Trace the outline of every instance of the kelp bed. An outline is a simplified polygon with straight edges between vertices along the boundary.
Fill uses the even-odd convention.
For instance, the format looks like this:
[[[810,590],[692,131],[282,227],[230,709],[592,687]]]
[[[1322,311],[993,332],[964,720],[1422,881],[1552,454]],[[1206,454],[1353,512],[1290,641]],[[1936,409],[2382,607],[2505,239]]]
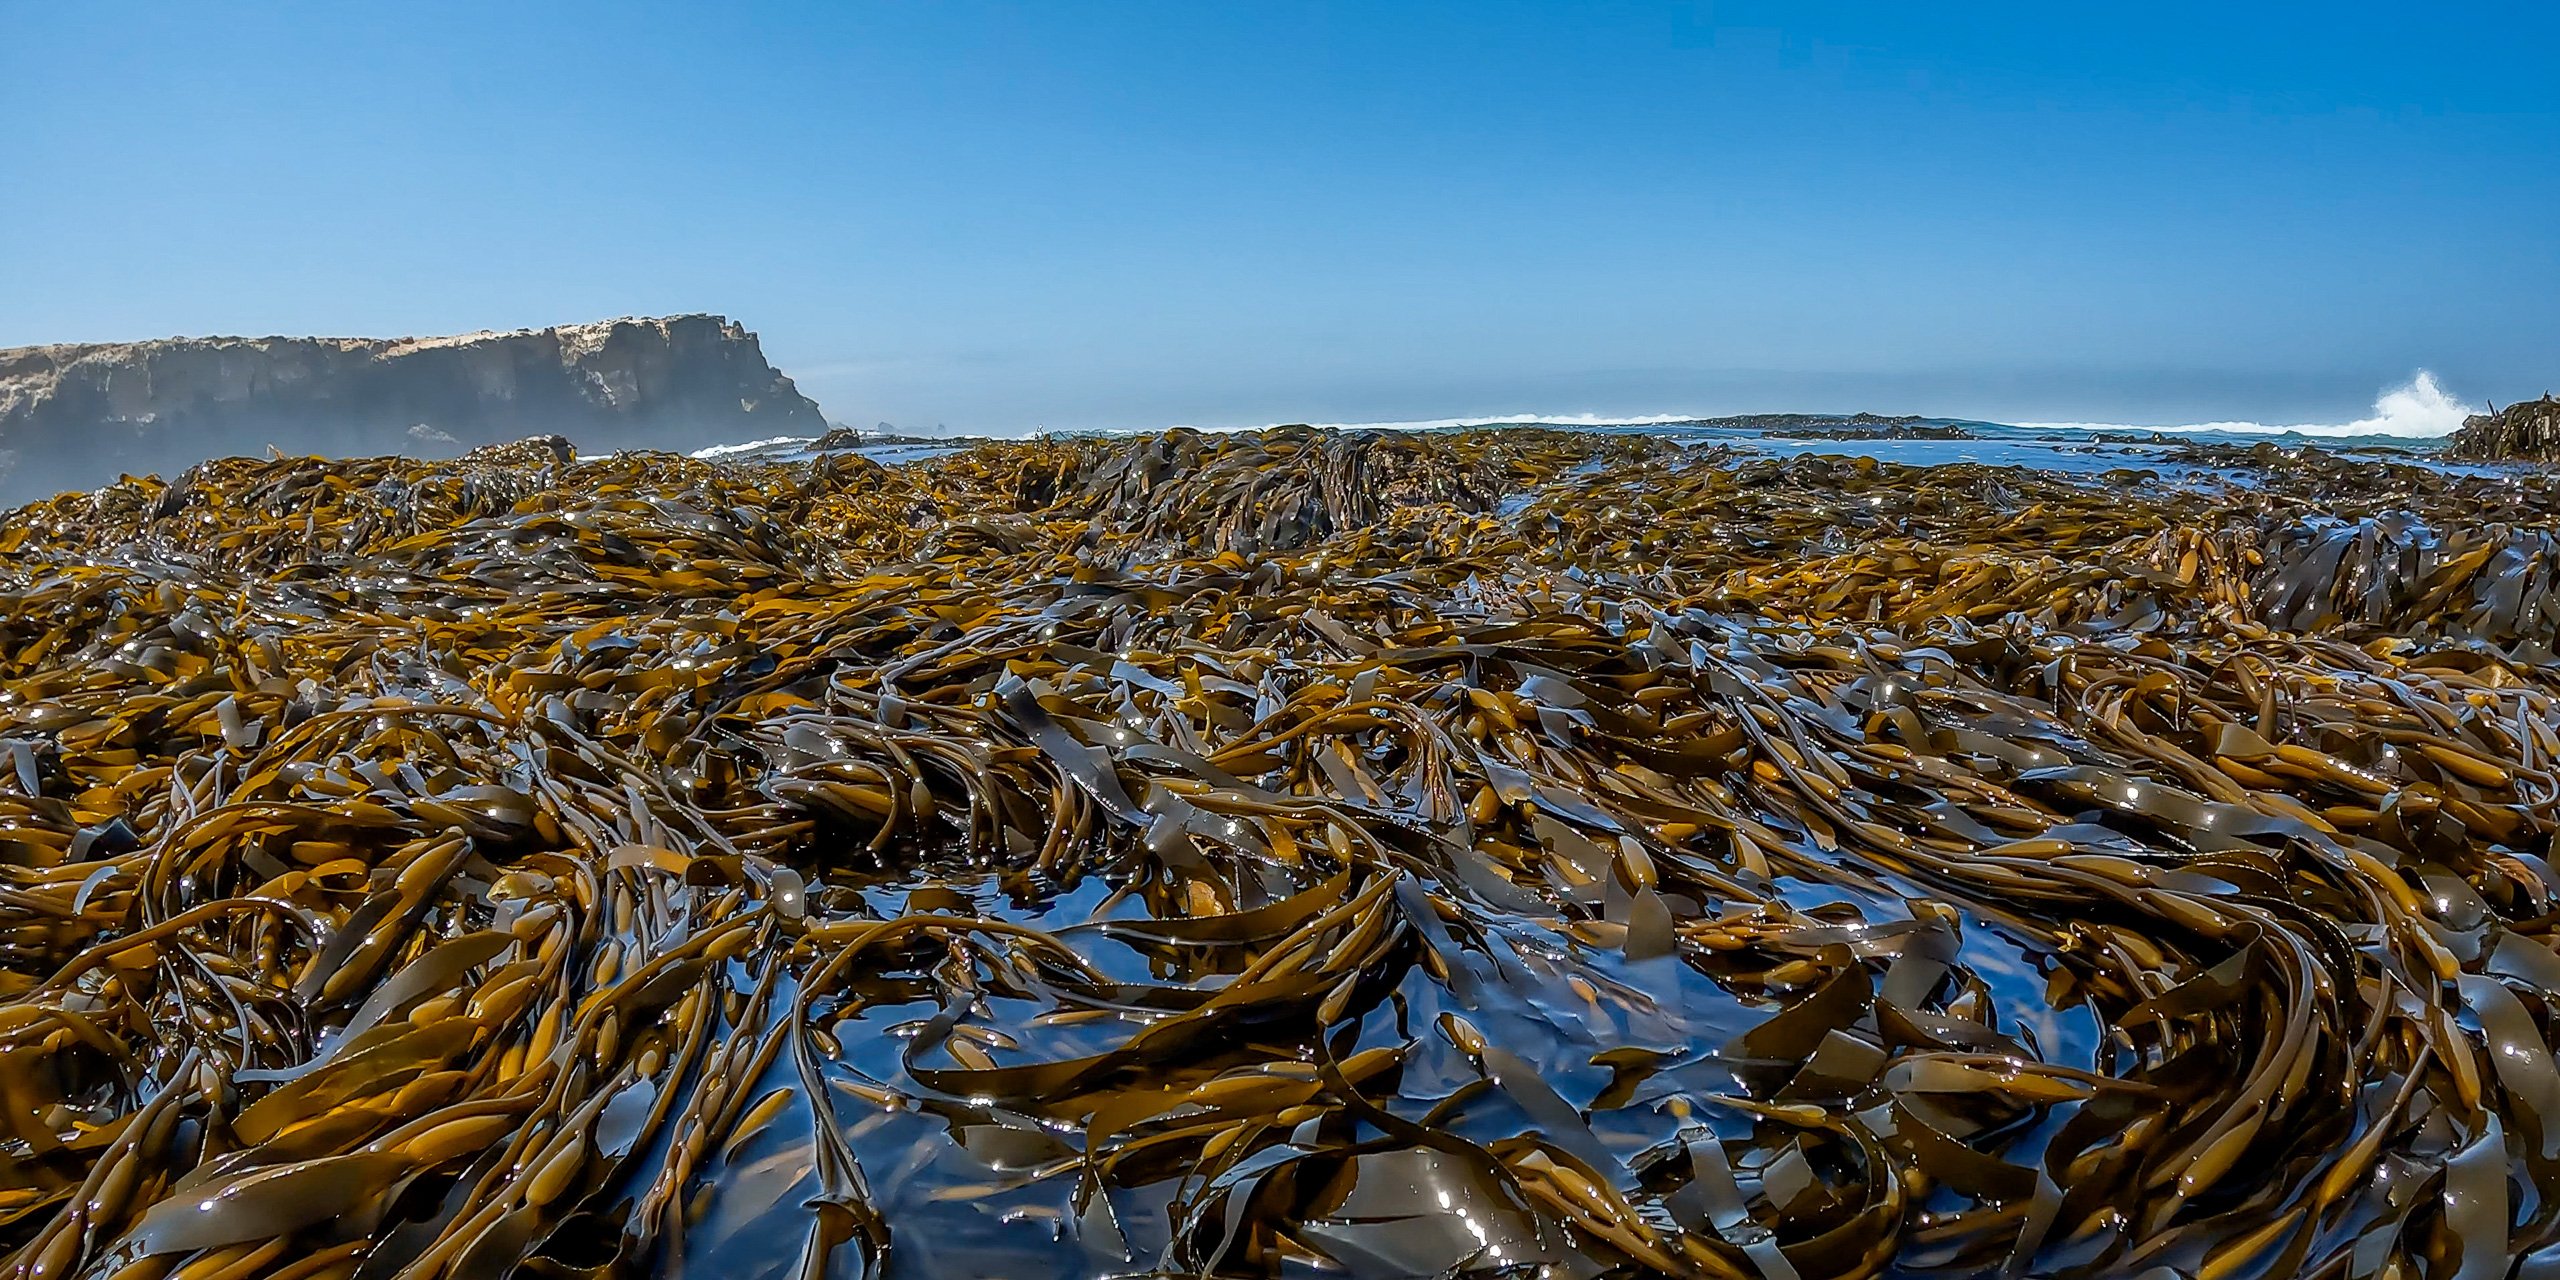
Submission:
[[[2484,1277],[2560,1275],[2560,1073],[2556,1071],[2552,489],[2273,451],[2202,458],[2241,483],[1790,460],[1559,431],[1358,437],[1283,432],[993,445],[892,469],[846,454],[792,467],[506,449],[453,463],[234,460],[23,509],[0,546],[0,1238],[11,1277],[1389,1275]]]

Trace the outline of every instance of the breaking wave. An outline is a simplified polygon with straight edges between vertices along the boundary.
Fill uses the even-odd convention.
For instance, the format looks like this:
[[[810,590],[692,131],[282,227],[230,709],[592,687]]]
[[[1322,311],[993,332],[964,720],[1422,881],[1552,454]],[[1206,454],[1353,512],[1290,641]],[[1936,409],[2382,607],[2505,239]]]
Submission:
[[[2031,432],[2068,433],[2090,432],[2267,435],[2293,435],[2330,438],[2357,437],[2437,438],[2453,433],[2472,410],[2445,390],[2431,371],[2418,370],[2408,382],[2380,393],[2371,416],[2344,423],[2271,424],[2241,420],[2168,425],[2113,422],[2047,421],[2000,423],[1984,419],[1948,418],[1971,425],[2003,425]],[[1665,413],[1644,415],[1564,414],[1522,412],[1420,420],[1316,423],[1311,425],[1334,430],[1425,431],[1508,425],[1570,427],[1672,427],[1714,420],[1717,414]],[[766,452],[812,442],[815,437],[794,435],[749,442],[721,444],[692,451],[691,456],[700,460]],[[1184,425],[1192,429],[1216,433],[1258,430],[1275,424]],[[1134,427],[1122,429],[1064,433],[1112,436],[1146,434],[1169,428]],[[1038,428],[983,432],[991,438],[1018,438],[1045,434]]]
[[[2406,383],[2383,392],[2376,400],[2372,416],[2344,423],[2271,424],[2242,420],[2170,425],[2099,422],[2021,422],[2001,424],[2032,431],[2067,432],[2160,432],[2190,434],[2216,433],[2334,437],[2381,436],[2415,438],[2444,437],[2460,427],[2471,409],[2444,389],[2431,371],[2420,370]],[[1430,430],[1503,425],[1535,425],[1569,427],[1621,427],[1672,426],[1712,419],[1719,415],[1694,413],[1625,415],[1517,413],[1436,419],[1313,424],[1341,430]],[[1208,431],[1252,430],[1256,427],[1222,426],[1195,428]]]
[[[2013,424],[2029,430],[2259,434],[2290,434],[2318,437],[2387,436],[2426,439],[2448,435],[2459,428],[2472,410],[2444,390],[2431,372],[2420,369],[2409,382],[2381,393],[2375,403],[2373,416],[2346,423],[2273,425],[2247,421],[2233,421],[2178,425],[2154,425],[2072,422],[2025,422]]]
[[[692,451],[688,456],[698,460],[710,460],[732,455],[762,451],[786,445],[810,443],[818,438],[814,436],[786,435],[754,441],[716,445]]]

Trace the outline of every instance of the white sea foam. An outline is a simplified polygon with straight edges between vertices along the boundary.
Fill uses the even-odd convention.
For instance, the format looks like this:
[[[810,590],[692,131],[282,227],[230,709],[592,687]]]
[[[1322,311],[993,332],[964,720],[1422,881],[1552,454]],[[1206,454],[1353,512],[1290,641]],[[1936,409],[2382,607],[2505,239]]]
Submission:
[[[2240,435],[2396,435],[2409,439],[2451,434],[2473,410],[2448,393],[2429,371],[2419,370],[2407,383],[2383,393],[2373,404],[2373,416],[2348,422],[2183,422],[2179,425],[2160,425],[2156,422],[2009,422],[2027,430],[2138,430],[2142,433],[2236,433]],[[1478,415],[1474,417],[1426,417],[1406,422],[1316,422],[1317,427],[1338,430],[1448,430],[1452,428],[1493,428],[1497,425],[1537,425],[1541,428],[1649,428],[1720,417],[1713,412],[1656,412],[1652,415],[1599,415],[1595,412],[1512,412],[1508,415]],[[1236,425],[1232,428],[1196,428],[1192,430],[1263,430],[1252,425]]]
[[[2059,432],[2125,432],[2283,434],[2324,437],[2381,436],[2424,438],[2445,436],[2459,428],[2472,409],[2444,390],[2431,371],[2420,370],[2406,383],[2383,392],[2375,402],[2373,416],[2344,423],[2270,424],[2243,420],[2180,424],[2143,424],[2112,422],[2020,422],[2009,425],[2031,430]],[[1438,419],[1314,424],[1340,430],[1435,430],[1496,425],[1542,425],[1568,427],[1673,425],[1724,416],[1708,412],[1637,415],[1524,413]],[[1204,431],[1259,430],[1254,426],[1197,427]]]
[[[779,445],[807,443],[817,438],[809,436],[785,435],[755,441],[712,446],[691,452],[688,456],[698,460],[705,460],[763,449]]]
[[[2411,438],[2443,437],[2458,429],[2471,409],[2443,389],[2431,371],[2420,370],[2406,383],[2383,392],[2375,402],[2373,416],[2344,423],[2271,424],[2242,420],[2179,424],[2149,424],[2110,422],[2020,422],[2009,425],[2033,431],[2201,434],[2216,433],[2329,437],[2381,436]],[[1628,427],[1673,426],[1723,416],[1706,412],[1633,415],[1522,412],[1422,420],[1320,423],[1311,425],[1334,430],[1426,431],[1502,425],[1533,425],[1563,427]],[[779,436],[751,442],[718,445],[694,451],[690,457],[712,459],[783,446],[809,443],[814,437]],[[1276,423],[1189,427],[1203,432],[1226,433],[1266,429]],[[1107,436],[1142,435],[1173,428],[1149,427],[1091,432]],[[989,433],[999,438],[1043,435],[1037,427],[1019,431]]]
[[[2341,424],[2308,424],[2274,425],[2248,421],[2235,421],[2174,425],[2067,422],[2021,422],[2016,426],[2033,430],[2253,434],[2292,434],[2320,437],[2387,436],[2426,439],[2448,435],[2460,427],[2471,409],[2442,389],[2432,373],[2421,369],[2408,383],[2384,392],[2375,403],[2373,416]]]

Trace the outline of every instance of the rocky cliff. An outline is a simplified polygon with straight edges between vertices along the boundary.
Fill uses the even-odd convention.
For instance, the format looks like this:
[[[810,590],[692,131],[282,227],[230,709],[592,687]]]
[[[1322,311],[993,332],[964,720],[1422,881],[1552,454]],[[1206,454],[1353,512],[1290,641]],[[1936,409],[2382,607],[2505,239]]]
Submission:
[[[754,334],[721,316],[684,315],[444,337],[390,339],[221,337],[0,349],[0,494],[15,499],[111,481],[121,472],[175,472],[207,457],[264,452],[446,456],[480,445],[548,432],[566,435],[591,452],[637,447],[685,448],[779,434],[819,434],[827,428],[817,406],[766,361]]]
[[[2546,394],[2541,400],[2516,403],[2489,414],[2470,416],[2452,438],[2445,451],[2448,457],[2470,461],[2527,460],[2538,461],[2560,461],[2560,400]]]

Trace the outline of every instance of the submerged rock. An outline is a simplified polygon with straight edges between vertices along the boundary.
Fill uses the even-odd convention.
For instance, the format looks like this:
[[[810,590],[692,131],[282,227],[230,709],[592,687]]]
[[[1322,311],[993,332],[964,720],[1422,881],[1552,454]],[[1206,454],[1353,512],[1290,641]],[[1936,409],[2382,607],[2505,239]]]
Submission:
[[[602,449],[684,446],[702,440],[825,430],[820,409],[765,359],[755,335],[723,316],[685,315],[425,338],[183,338],[125,343],[58,345],[0,350],[0,492],[20,496],[112,480],[118,472],[175,472],[209,456],[266,452],[339,456],[390,453],[439,456],[534,435],[568,431]]]
[[[2470,416],[2445,449],[2447,456],[2465,461],[2560,461],[2560,401],[2547,394],[2540,400],[2516,403],[2488,414]]]

